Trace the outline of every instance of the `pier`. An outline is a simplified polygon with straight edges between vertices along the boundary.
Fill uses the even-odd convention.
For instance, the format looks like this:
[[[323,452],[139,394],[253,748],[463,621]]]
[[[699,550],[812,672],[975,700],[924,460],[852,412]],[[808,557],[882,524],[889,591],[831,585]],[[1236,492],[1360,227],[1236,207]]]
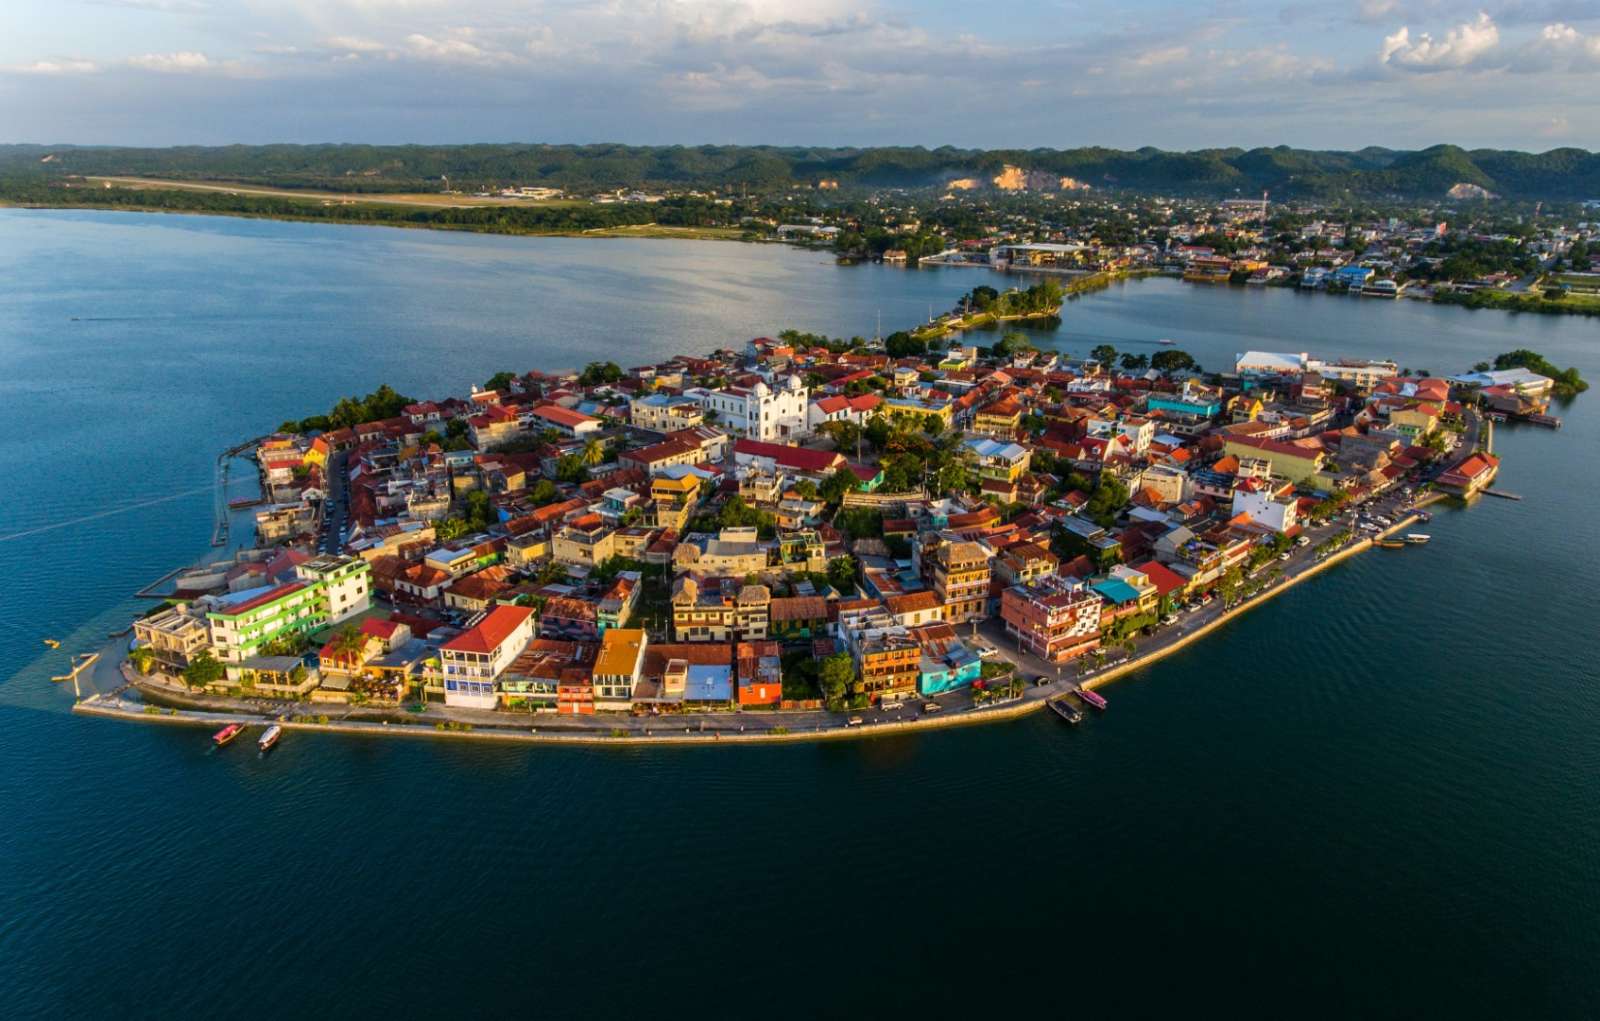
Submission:
[[[1480,491],[1485,495],[1503,499],[1516,501],[1520,501],[1524,498],[1519,495],[1493,488],[1486,488]]]
[[[94,665],[100,657],[100,653],[98,652],[81,653],[74,657],[73,665],[67,674],[53,676],[49,679],[55,683],[73,682],[75,699],[81,699],[81,691],[78,681],[81,673]]]

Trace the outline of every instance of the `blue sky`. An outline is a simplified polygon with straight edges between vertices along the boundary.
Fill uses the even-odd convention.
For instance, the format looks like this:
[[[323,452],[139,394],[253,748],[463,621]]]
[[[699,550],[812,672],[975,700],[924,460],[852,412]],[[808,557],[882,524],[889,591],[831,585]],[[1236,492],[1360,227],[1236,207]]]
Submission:
[[[996,147],[1293,145],[1318,148],[1417,147],[1438,142],[1531,149],[1600,145],[1600,0],[1527,0],[1465,5],[1427,0],[1317,0],[999,4],[865,0],[0,0],[0,141],[150,145],[291,142],[618,141],[636,143],[912,144]]]

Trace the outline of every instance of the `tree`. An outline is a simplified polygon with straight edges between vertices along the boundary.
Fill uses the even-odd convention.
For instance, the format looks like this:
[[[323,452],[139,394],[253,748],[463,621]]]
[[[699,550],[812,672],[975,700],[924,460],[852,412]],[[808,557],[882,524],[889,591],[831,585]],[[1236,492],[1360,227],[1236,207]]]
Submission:
[[[145,675],[150,673],[154,660],[154,651],[147,646],[140,646],[129,650],[128,660],[140,674]]]
[[[591,437],[584,443],[580,455],[580,459],[585,466],[591,466],[599,464],[603,461],[606,455],[605,445],[597,439]]]
[[[527,495],[530,502],[536,507],[555,502],[560,493],[554,483],[547,479],[541,479],[528,489]]]
[[[1086,514],[1103,527],[1110,527],[1114,522],[1118,512],[1129,503],[1128,489],[1122,482],[1109,472],[1102,472],[1099,481],[1090,497],[1085,509]]]
[[[1177,349],[1168,349],[1157,352],[1149,361],[1152,368],[1165,373],[1183,370],[1199,371],[1199,365],[1188,353]]]
[[[556,475],[558,480],[569,483],[578,484],[588,480],[588,470],[579,457],[568,454],[558,458],[556,466]]]
[[[842,593],[854,592],[857,569],[857,563],[854,557],[847,554],[829,561],[827,567],[827,582],[834,588]]]
[[[882,513],[870,507],[852,507],[843,509],[839,514],[835,524],[853,539],[870,538],[882,536]]]
[[[216,658],[209,649],[203,649],[191,660],[183,672],[184,681],[192,688],[201,689],[222,679],[225,674],[225,667]]]
[[[365,649],[368,641],[368,636],[359,631],[354,625],[346,624],[339,631],[332,640],[333,649],[340,658],[349,661],[356,660]]]
[[[818,670],[818,680],[824,696],[831,708],[842,706],[856,684],[857,678],[854,664],[848,652],[838,652],[822,658]]]
[[[891,357],[895,358],[914,357],[921,357],[926,353],[927,347],[925,342],[904,331],[896,331],[884,339],[885,352]]]
[[[845,494],[858,490],[861,485],[859,478],[849,468],[841,468],[836,470],[825,479],[818,490],[818,495],[829,504],[840,504]]]
[[[1115,348],[1108,344],[1100,344],[1091,349],[1090,358],[1103,366],[1112,366],[1116,360],[1117,352]]]
[[[819,427],[822,432],[833,440],[836,450],[846,451],[854,449],[862,435],[862,430],[856,423],[845,420],[839,420],[824,423]]]
[[[1150,361],[1149,355],[1126,353],[1121,355],[1120,362],[1121,367],[1124,371],[1139,372],[1149,367]]]
[[[987,311],[999,296],[998,290],[991,286],[981,285],[972,289],[966,299],[975,311]]]
[[[818,496],[818,489],[816,484],[809,479],[800,479],[795,482],[791,488],[795,495],[802,499],[809,500],[815,500]]]
[[[944,431],[944,423],[942,419],[935,415],[926,415],[923,419],[923,431],[931,438],[936,438]]]
[[[992,354],[997,358],[1009,358],[1020,353],[1035,351],[1036,347],[1031,342],[1025,334],[1019,331],[1010,331],[1003,335],[1001,339],[992,347]]]
[[[499,391],[508,389],[513,381],[517,378],[517,374],[507,371],[500,371],[489,378],[484,385],[484,390]]]
[[[867,440],[880,452],[886,449],[893,432],[893,428],[890,422],[881,414],[874,414],[868,421],[864,431]]]
[[[607,383],[613,383],[621,379],[623,374],[619,366],[609,361],[596,361],[588,364],[580,375],[579,380],[582,385],[591,387]]]

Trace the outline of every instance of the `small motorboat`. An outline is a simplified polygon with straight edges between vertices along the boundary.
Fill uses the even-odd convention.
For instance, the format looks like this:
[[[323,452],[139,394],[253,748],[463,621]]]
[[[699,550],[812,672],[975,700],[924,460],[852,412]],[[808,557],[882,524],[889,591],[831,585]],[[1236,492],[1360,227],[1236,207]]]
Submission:
[[[236,738],[244,729],[244,725],[240,723],[230,723],[212,735],[212,741],[216,747],[222,747]]]
[[[1075,725],[1081,723],[1084,718],[1083,712],[1070,704],[1064,699],[1057,698],[1047,703],[1052,711],[1068,724]]]
[[[1157,341],[1158,344],[1165,346],[1175,346],[1177,342],[1170,338],[1162,338]]]
[[[1091,690],[1079,688],[1074,692],[1084,704],[1101,711],[1107,710],[1108,704],[1104,697]]]
[[[258,749],[264,753],[271,750],[280,740],[282,733],[281,725],[274,723],[264,732],[258,741]]]
[[[1405,541],[1412,544],[1424,544],[1430,541],[1431,535],[1423,533],[1407,533],[1405,537]]]
[[[53,649],[58,649],[60,646],[60,641],[50,638],[43,638],[43,644]]]

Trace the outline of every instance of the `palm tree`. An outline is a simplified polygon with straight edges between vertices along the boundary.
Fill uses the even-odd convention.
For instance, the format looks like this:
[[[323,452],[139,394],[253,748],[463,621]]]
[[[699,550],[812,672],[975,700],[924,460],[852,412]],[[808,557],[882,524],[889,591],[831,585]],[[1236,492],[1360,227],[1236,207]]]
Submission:
[[[347,625],[338,632],[332,643],[335,652],[340,660],[355,664],[360,662],[360,658],[367,644],[368,637],[352,625]]]
[[[149,674],[154,660],[153,650],[146,646],[140,646],[129,651],[128,660],[141,675]]]
[[[585,466],[591,466],[601,463],[605,456],[605,447],[598,439],[590,438],[585,443],[581,452],[580,459]]]

